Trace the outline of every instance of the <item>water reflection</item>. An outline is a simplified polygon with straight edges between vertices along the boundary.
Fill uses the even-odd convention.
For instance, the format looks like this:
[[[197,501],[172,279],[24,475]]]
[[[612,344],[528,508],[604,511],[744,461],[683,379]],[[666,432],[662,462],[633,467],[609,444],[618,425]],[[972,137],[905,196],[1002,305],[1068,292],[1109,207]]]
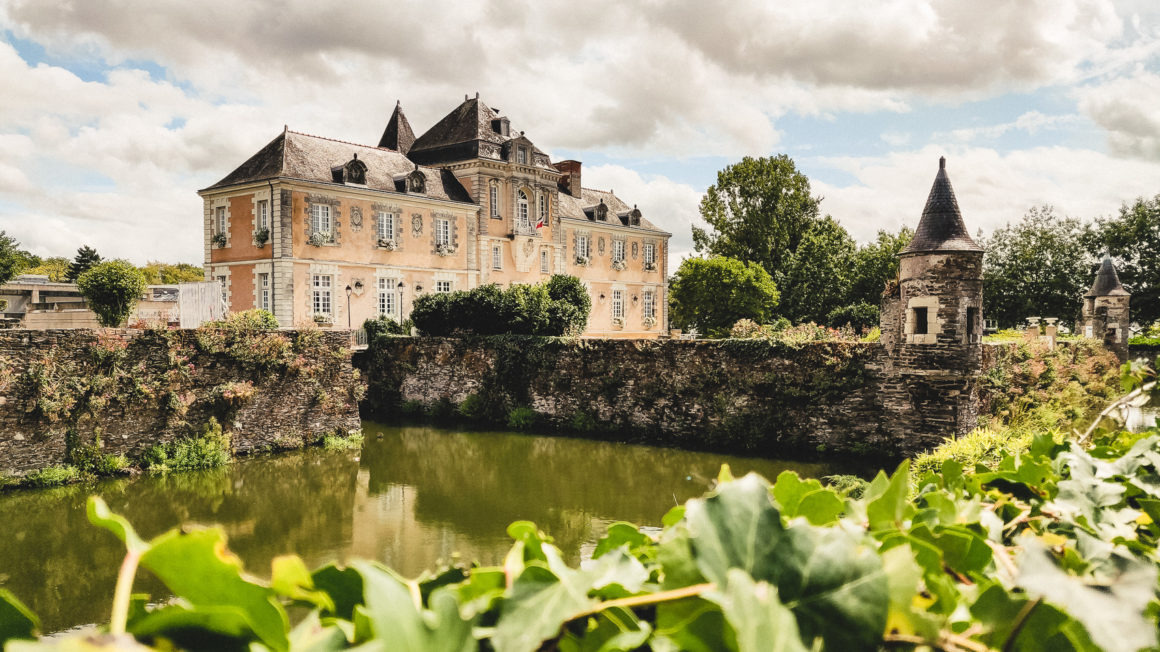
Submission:
[[[39,614],[47,631],[107,619],[115,575],[124,551],[112,536],[86,523],[84,500],[92,492],[101,494],[115,511],[126,514],[144,536],[153,536],[184,522],[219,523],[228,531],[231,546],[254,574],[265,575],[273,556],[296,552],[312,567],[333,559],[376,558],[411,576],[454,554],[488,564],[498,563],[510,545],[504,531],[511,520],[530,519],[549,532],[572,561],[616,519],[656,526],[667,509],[703,492],[724,462],[738,474],[753,470],[772,478],[787,468],[812,477],[846,470],[819,464],[749,459],[649,447],[492,432],[459,432],[427,427],[387,427],[366,423],[367,440],[362,451],[336,453],[317,450],[243,460],[223,470],[104,481],[94,486],[0,494],[0,584],[13,591]],[[164,589],[143,572],[136,590],[161,595]]]

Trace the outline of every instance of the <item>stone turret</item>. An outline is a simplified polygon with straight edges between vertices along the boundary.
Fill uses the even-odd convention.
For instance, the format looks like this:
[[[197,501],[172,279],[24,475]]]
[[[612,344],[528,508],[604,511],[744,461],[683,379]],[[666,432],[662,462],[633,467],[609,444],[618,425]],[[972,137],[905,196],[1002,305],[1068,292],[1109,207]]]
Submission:
[[[1122,286],[1111,258],[1105,256],[1092,286],[1085,296],[1081,319],[1084,337],[1101,339],[1123,362],[1128,356],[1128,347],[1130,316],[1129,311],[1130,295]]]
[[[939,168],[913,239],[900,253],[899,279],[896,285],[890,285],[884,293],[881,314],[882,341],[887,351],[887,373],[896,374],[908,393],[918,403],[932,406],[920,415],[901,417],[920,419],[914,430],[924,432],[942,430],[946,434],[967,432],[976,425],[976,386],[981,367],[982,305],[982,268],[983,250],[970,236],[964,223],[946,168],[945,158],[940,158]]]

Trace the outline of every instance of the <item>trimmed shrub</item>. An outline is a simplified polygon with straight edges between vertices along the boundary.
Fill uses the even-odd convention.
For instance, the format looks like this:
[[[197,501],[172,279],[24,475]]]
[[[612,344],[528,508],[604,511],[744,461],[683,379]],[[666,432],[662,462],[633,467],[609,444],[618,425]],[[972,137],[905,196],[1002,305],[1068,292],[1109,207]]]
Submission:
[[[408,331],[404,331],[404,325],[389,317],[383,316],[378,317],[365,320],[363,324],[363,329],[367,332],[368,341],[381,334],[388,335],[405,335]]]
[[[86,271],[77,278],[77,287],[102,326],[115,327],[124,323],[139,300],[146,287],[144,276],[137,268],[127,261],[120,260],[98,263]]]
[[[484,285],[470,290],[422,295],[415,300],[411,314],[414,326],[425,335],[436,336],[513,334],[555,336],[578,333],[586,326],[591,303],[579,279],[558,274],[546,283],[533,285],[516,284],[504,289],[495,284]]]
[[[253,309],[240,312],[232,313],[222,320],[207,322],[202,325],[206,328],[215,328],[240,331],[261,331],[276,330],[280,327],[277,318],[270,311],[262,309]]]

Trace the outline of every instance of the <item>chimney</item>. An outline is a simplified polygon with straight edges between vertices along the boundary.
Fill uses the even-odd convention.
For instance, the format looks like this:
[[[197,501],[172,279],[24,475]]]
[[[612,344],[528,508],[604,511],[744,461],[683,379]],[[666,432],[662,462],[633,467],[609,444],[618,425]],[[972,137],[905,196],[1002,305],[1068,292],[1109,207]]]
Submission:
[[[581,177],[581,162],[574,160],[564,160],[554,164],[555,169],[564,174],[557,183],[560,191],[567,193],[576,198],[580,198],[582,194]]]

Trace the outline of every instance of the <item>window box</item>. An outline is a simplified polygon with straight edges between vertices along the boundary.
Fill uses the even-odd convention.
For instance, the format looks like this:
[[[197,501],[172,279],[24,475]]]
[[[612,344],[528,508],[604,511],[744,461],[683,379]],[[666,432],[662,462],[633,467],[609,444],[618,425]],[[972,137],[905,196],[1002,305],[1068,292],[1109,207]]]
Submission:
[[[625,270],[627,266],[625,260],[620,259],[618,260],[613,260],[611,264],[612,269],[617,271],[621,271]]]
[[[646,271],[656,271],[657,267],[656,263],[652,261],[647,261],[643,263],[643,269]]]
[[[435,245],[435,254],[442,256],[447,256],[451,255],[455,253],[455,249],[450,245],[446,243],[440,243]]]
[[[580,266],[588,266],[590,263],[590,258],[587,256],[577,256],[575,259],[575,265]]]
[[[393,239],[380,239],[377,243],[378,247],[386,250],[393,251],[398,248],[398,243]]]
[[[648,316],[643,319],[642,324],[646,330],[652,329],[656,325],[657,321],[655,317]]]
[[[316,231],[311,234],[308,240],[308,244],[315,246],[321,246],[334,243],[334,237],[333,233],[320,231]]]
[[[313,315],[313,321],[318,325],[333,325],[333,316],[328,314],[317,313]]]
[[[254,233],[254,243],[256,247],[261,248],[269,241],[270,235],[268,228],[259,228]]]
[[[611,322],[613,327],[619,329],[624,329],[625,321],[623,317],[612,317]]]
[[[224,248],[227,243],[227,237],[224,232],[220,232],[213,235],[211,239],[211,243],[218,248]]]

